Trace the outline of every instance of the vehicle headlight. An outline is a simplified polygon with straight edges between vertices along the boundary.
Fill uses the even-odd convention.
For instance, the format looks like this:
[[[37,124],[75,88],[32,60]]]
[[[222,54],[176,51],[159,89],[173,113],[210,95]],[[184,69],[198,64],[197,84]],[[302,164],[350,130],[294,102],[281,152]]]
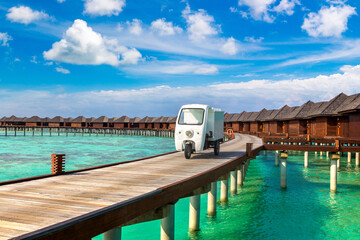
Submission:
[[[193,130],[187,130],[185,133],[186,136],[190,138],[192,138],[194,133]]]

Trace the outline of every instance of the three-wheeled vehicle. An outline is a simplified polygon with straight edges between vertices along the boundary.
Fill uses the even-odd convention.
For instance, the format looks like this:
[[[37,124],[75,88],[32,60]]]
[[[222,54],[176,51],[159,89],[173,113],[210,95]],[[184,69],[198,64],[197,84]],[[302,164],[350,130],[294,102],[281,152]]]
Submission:
[[[214,148],[214,154],[219,156],[220,150],[220,144],[223,140],[224,112],[219,109],[213,108],[207,105],[195,104],[191,104],[182,106],[178,115],[175,130],[175,142],[176,150],[180,151],[184,151],[186,160],[190,158],[192,153],[199,153],[208,148]]]

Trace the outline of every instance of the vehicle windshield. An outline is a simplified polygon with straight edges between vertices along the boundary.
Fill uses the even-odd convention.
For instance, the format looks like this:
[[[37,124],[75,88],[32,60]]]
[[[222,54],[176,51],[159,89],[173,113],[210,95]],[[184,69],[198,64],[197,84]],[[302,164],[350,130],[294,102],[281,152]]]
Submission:
[[[181,112],[178,123],[182,125],[200,125],[203,123],[204,113],[205,110],[203,109],[191,108],[183,108]]]

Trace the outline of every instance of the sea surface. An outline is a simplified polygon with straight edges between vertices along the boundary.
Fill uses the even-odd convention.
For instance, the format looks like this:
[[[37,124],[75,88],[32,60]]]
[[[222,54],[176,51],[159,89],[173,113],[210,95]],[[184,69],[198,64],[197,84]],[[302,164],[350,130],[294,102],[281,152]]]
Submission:
[[[309,153],[310,165],[306,170],[303,166],[303,152],[289,152],[287,178],[287,190],[280,189],[280,168],[274,166],[274,152],[267,151],[266,156],[263,151],[256,159],[251,161],[243,186],[236,195],[230,196],[227,204],[218,204],[218,211],[216,217],[208,217],[206,213],[207,195],[203,194],[201,198],[201,204],[200,231],[194,234],[188,232],[188,220],[189,198],[185,198],[178,201],[175,206],[175,239],[209,239],[213,240],[224,239],[269,239],[360,239],[360,170],[354,166],[354,160],[349,166],[346,155],[341,160],[341,168],[338,173],[338,192],[334,194],[329,192],[329,159],[324,155]],[[34,137],[0,137],[0,180],[6,180],[49,173],[50,154],[56,152],[67,154],[67,170],[86,167],[113,162],[138,158],[166,152],[174,150],[173,139],[167,138],[131,136],[102,136]],[[122,231],[122,239],[131,240],[160,240],[160,220],[124,227]],[[218,195],[220,191],[220,184],[218,184]],[[93,239],[102,239],[101,235]]]

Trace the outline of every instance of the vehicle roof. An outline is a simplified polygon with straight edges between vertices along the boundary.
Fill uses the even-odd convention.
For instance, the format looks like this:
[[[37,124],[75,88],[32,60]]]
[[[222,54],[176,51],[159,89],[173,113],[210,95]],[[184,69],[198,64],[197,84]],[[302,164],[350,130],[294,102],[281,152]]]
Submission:
[[[180,108],[201,108],[205,109],[210,107],[210,106],[202,104],[186,104],[188,105],[184,105]]]

